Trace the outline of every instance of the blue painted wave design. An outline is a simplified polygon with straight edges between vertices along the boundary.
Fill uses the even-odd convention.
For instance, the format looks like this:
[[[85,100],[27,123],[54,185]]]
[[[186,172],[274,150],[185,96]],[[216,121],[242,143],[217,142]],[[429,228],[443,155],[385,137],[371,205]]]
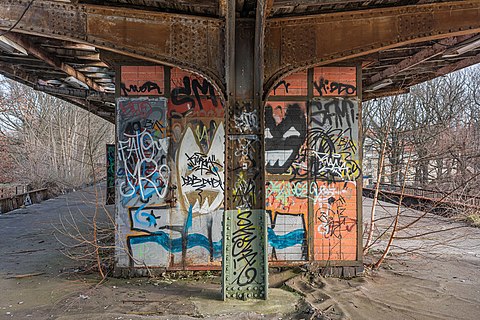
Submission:
[[[272,228],[268,228],[268,241],[269,245],[276,249],[283,249],[294,246],[298,244],[303,244],[305,237],[305,230],[301,229],[294,230],[286,234],[282,235],[277,235]]]
[[[130,237],[129,240],[130,245],[134,245],[141,244],[149,242],[153,242],[159,244],[166,250],[172,253],[177,253],[182,251],[182,238],[177,238],[171,239],[169,235],[162,231],[156,233],[148,236]],[[210,249],[210,242],[207,237],[201,234],[187,234],[187,249],[199,246],[205,248],[208,252]],[[213,249],[213,254],[214,258],[221,257],[222,253],[222,241],[218,241],[212,243]]]
[[[153,234],[145,236],[131,237],[129,239],[130,246],[150,242],[156,243],[162,246],[166,250],[172,253],[177,253],[182,251],[182,238],[177,238],[171,239],[169,235],[162,231],[160,231]],[[272,228],[268,228],[268,242],[271,247],[278,249],[283,249],[294,246],[298,244],[302,245],[305,238],[305,230],[301,229],[295,230],[283,235],[277,235]],[[210,249],[210,243],[207,237],[201,234],[188,234],[187,239],[187,249],[200,246],[209,251]],[[213,249],[213,255],[215,259],[222,256],[222,240],[212,243]]]

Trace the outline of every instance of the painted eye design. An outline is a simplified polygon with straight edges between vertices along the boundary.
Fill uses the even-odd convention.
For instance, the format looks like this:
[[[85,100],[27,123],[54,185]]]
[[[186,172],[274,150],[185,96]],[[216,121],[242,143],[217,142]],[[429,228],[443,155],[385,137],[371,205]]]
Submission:
[[[291,137],[299,137],[301,136],[300,132],[298,132],[293,126],[288,129],[283,136],[284,139]]]
[[[263,138],[268,139],[273,139],[273,137],[271,133],[269,128],[266,128],[264,133],[265,137]]]

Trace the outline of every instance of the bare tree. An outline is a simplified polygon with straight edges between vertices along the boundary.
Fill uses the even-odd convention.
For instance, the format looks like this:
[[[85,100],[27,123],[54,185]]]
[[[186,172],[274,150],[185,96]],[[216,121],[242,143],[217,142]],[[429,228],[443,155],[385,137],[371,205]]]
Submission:
[[[49,186],[49,188],[61,191],[81,186],[93,182],[94,171],[103,172],[105,167],[105,144],[113,141],[113,125],[90,113],[56,98],[33,90],[15,82],[3,80],[0,110],[0,135],[5,143],[9,154],[13,157],[16,168],[11,173],[14,180],[23,182],[34,188]],[[90,147],[92,151],[91,159],[88,153]]]
[[[478,145],[479,127],[480,96],[477,89],[480,85],[480,67],[474,67],[412,87],[410,94],[381,99],[364,104],[365,128],[365,147],[377,152],[369,157],[376,157],[376,161],[368,162],[377,166],[375,171],[376,185],[370,218],[366,225],[366,238],[365,253],[374,247],[379,250],[378,243],[389,234],[387,244],[383,247],[381,257],[373,266],[378,268],[394,245],[394,240],[421,237],[421,233],[410,237],[408,230],[430,216],[438,208],[450,204],[451,214],[465,218],[473,224],[480,222],[478,206],[468,205],[477,193],[480,173],[480,154]],[[414,217],[405,216],[400,205],[404,196],[409,194],[414,187],[432,190],[433,203],[425,212]],[[377,201],[381,188],[395,190],[401,197],[395,214],[388,217],[376,215],[375,210],[384,205]],[[442,228],[428,233],[436,233],[450,230]]]

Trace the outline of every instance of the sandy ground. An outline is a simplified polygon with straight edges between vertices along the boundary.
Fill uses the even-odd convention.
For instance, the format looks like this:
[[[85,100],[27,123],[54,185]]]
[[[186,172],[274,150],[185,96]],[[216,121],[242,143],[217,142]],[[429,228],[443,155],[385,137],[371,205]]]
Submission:
[[[269,302],[220,302],[220,278],[214,275],[204,275],[186,279],[109,279],[101,284],[95,275],[83,275],[81,263],[69,259],[62,254],[65,244],[76,244],[58,234],[64,228],[59,221],[68,221],[72,215],[79,221],[79,229],[84,230],[82,215],[91,216],[95,207],[91,200],[96,198],[91,188],[37,204],[0,216],[0,300],[0,319],[188,319],[199,318],[234,319],[359,319],[480,319],[480,230],[435,215],[426,215],[411,227],[399,233],[393,253],[378,271],[367,271],[365,276],[352,279],[325,278],[311,273],[304,273],[288,281],[288,286],[299,293],[271,288]],[[383,208],[378,209],[377,216],[381,218],[376,231],[377,237],[390,225],[396,212],[394,206],[382,203]],[[400,226],[413,221],[422,213],[406,209],[400,216]],[[270,282],[276,283],[293,275],[290,270],[283,274],[272,274]],[[389,237],[387,232],[375,243],[374,252],[382,249]],[[365,222],[369,217],[371,200],[364,199]],[[55,234],[62,238],[63,244],[55,240]],[[367,262],[377,259],[374,255],[366,258]],[[101,218],[108,219],[100,209]]]
[[[392,253],[378,271],[366,270],[366,276],[348,280],[343,279],[303,276],[290,281],[291,286],[307,293],[306,297],[321,313],[324,319],[480,319],[480,229],[470,227],[462,222],[456,222],[450,219],[403,208],[399,217],[399,226],[403,227],[417,220],[414,224],[398,233],[399,239],[395,239]],[[375,214],[380,220],[375,233],[375,238],[379,238],[372,251],[379,251],[384,248],[389,237],[389,232],[381,236],[384,231],[389,228],[396,214],[396,205],[381,203]],[[364,199],[364,221],[369,221],[372,203],[371,199]],[[378,253],[365,258],[365,263],[378,261]]]

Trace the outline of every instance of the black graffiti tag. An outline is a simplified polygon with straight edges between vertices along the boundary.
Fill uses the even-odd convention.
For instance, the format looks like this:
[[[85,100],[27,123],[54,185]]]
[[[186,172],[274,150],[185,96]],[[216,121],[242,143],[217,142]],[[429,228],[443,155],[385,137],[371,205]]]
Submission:
[[[233,234],[232,240],[233,244],[232,248],[233,266],[235,271],[234,274],[237,285],[242,286],[248,285],[256,280],[257,275],[257,271],[255,267],[258,253],[254,249],[252,244],[257,237],[255,234],[255,227],[250,219],[253,212],[249,210],[247,211],[239,211],[236,217],[237,230]]]
[[[333,126],[333,124],[336,128],[340,128],[346,126],[350,127],[354,124],[357,119],[357,114],[355,111],[355,105],[353,101],[346,99],[340,99],[334,98],[327,101],[312,101],[312,123],[318,126],[323,127],[326,125]]]
[[[354,95],[356,92],[356,87],[353,85],[346,84],[338,82],[330,82],[330,81],[323,78],[320,78],[319,82],[318,84],[315,80],[314,82],[314,86],[320,96],[323,96],[323,94],[333,94],[340,95],[344,94],[349,95]]]
[[[171,93],[171,99],[173,104],[177,105],[181,105],[189,103],[191,104],[191,109],[194,109],[197,104],[199,109],[203,111],[203,106],[200,94],[207,95],[207,99],[210,99],[216,108],[218,104],[215,94],[214,88],[208,81],[204,79],[201,85],[198,79],[191,80],[189,76],[185,76],[182,81],[183,81],[183,87],[178,87],[173,89]],[[192,98],[192,90],[194,96]]]
[[[273,90],[274,92],[274,96],[276,93],[276,89],[282,85],[285,87],[285,93],[289,94],[288,93],[288,89],[291,84],[286,82],[287,81],[283,80],[278,83],[278,84],[274,86]]]
[[[324,179],[328,181],[352,181],[358,177],[361,173],[360,167],[353,157],[357,149],[352,138],[351,129],[335,129],[325,130],[321,128],[312,128],[307,138],[309,147],[309,170],[315,179]]]
[[[243,180],[245,179],[240,179],[236,181],[234,190],[233,191],[233,201],[236,205],[236,208],[252,208],[255,204],[255,197],[256,187],[254,179]]]
[[[265,118],[266,130],[265,128],[266,172],[273,174],[284,174],[292,164],[305,140],[307,128],[305,115],[299,104],[295,103],[286,108],[285,117],[277,124],[274,117],[272,106],[267,105],[265,109]]]
[[[143,93],[147,92],[148,93],[156,90],[158,95],[162,94],[162,92],[158,84],[154,82],[150,81],[146,81],[144,84],[139,87],[136,85],[130,84],[127,89],[126,84],[122,83],[121,84],[121,89],[124,95],[128,97],[128,93],[134,92],[139,93]]]
[[[193,173],[186,176],[182,176],[182,186],[191,186],[198,191],[202,190],[208,187],[213,188],[221,188],[223,191],[223,184],[220,176],[220,172],[223,167],[216,159],[214,155],[208,156],[199,152],[197,152],[191,155],[185,154],[187,158],[187,164],[188,170]]]

